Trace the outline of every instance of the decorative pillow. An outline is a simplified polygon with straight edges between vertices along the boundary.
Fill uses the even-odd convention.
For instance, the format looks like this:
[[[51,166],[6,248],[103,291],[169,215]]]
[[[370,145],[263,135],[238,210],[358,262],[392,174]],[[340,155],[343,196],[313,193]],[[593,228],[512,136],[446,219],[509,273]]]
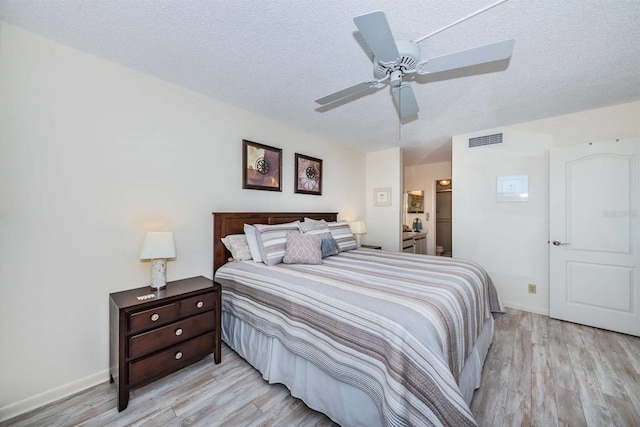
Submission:
[[[354,236],[348,223],[345,220],[341,221],[328,223],[329,229],[331,234],[338,244],[341,252],[357,249],[357,242]]]
[[[238,261],[251,260],[252,256],[245,235],[241,234],[237,234],[235,235],[229,235],[221,239],[226,248],[231,252],[233,258]]]
[[[321,238],[321,249],[323,258],[329,256],[339,254],[339,248],[338,244],[331,234],[328,226],[326,222],[318,221],[316,222],[302,222],[298,224],[300,231],[305,234],[316,235]]]
[[[268,265],[275,265],[282,262],[285,252],[287,233],[291,231],[299,232],[298,225],[299,221],[289,223],[273,225],[258,224],[254,225],[259,249],[263,262]]]
[[[319,236],[311,234],[305,234],[295,231],[297,232],[288,232],[286,239],[286,247],[283,259],[284,264],[322,264],[321,239]]]
[[[349,225],[346,221],[342,220],[343,221],[331,222],[327,223],[331,234],[338,244],[340,252],[348,251],[350,250],[357,249],[357,242],[351,231]],[[326,222],[323,220],[318,221],[308,218],[304,218],[305,222],[315,223],[320,222]]]
[[[257,240],[256,233],[254,226],[246,224],[244,224],[244,231],[246,238],[251,254],[251,256],[255,262],[262,262],[262,258]]]

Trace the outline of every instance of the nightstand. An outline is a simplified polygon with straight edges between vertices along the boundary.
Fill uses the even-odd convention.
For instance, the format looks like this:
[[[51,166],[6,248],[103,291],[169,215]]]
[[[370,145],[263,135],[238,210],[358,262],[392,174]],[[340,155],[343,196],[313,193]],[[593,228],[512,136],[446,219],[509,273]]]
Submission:
[[[382,247],[377,245],[368,245],[362,244],[361,247],[364,248],[380,250],[382,249]]]
[[[118,411],[124,410],[128,404],[130,391],[159,379],[191,364],[212,353],[216,364],[221,362],[221,285],[201,276],[166,283],[166,288],[159,291],[152,291],[149,286],[110,294],[110,368],[111,382],[115,382],[118,392]],[[155,295],[149,299],[141,297]]]

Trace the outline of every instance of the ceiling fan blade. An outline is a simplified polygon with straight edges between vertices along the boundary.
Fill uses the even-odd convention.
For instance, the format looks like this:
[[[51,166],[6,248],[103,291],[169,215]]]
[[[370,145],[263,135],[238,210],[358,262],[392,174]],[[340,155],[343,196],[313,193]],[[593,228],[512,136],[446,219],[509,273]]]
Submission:
[[[360,83],[326,96],[319,99],[315,100],[315,102],[321,105],[325,105],[329,103],[333,102],[346,97],[357,94],[377,85],[379,81],[374,80]]]
[[[398,113],[401,119],[412,116],[418,113],[419,109],[413,90],[409,83],[402,83],[401,85],[392,89],[392,93],[394,101],[398,110]]]
[[[384,63],[393,63],[399,61],[400,55],[385,15],[382,11],[375,11],[362,15],[358,16],[353,19],[360,32],[367,44],[374,54],[377,60]]]
[[[427,74],[450,70],[490,62],[506,59],[510,57],[514,46],[515,40],[507,40],[474,48],[434,58],[429,59],[420,63],[416,67],[417,74]]]

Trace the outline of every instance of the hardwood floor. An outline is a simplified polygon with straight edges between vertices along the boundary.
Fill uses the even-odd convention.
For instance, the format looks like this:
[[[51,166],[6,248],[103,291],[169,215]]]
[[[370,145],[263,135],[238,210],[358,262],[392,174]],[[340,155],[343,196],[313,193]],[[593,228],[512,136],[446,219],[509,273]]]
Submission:
[[[497,320],[495,338],[485,362],[482,385],[474,394],[472,410],[480,426],[640,426],[640,338],[624,335],[551,319],[545,316],[509,309],[507,314]],[[72,426],[158,426],[217,425],[236,426],[335,426],[326,416],[308,408],[299,400],[291,397],[284,386],[267,384],[258,372],[225,345],[221,364],[215,365],[211,357],[132,393],[128,408],[121,413],[117,412],[115,387],[108,382],[0,424],[0,426]]]
[[[516,310],[508,309],[508,313],[497,320],[494,340],[486,360],[483,372],[482,386],[475,392],[471,407],[479,426],[640,426],[640,338],[552,319],[546,316]]]

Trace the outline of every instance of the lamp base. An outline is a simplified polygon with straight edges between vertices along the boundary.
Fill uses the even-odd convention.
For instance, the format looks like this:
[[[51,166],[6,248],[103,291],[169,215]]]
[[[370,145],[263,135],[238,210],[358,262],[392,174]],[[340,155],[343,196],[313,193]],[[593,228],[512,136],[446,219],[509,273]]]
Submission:
[[[360,248],[361,246],[361,234],[355,234],[355,236],[357,244],[357,248]]]
[[[166,288],[166,259],[153,259],[151,267],[151,281],[150,288],[153,290],[160,290]]]

